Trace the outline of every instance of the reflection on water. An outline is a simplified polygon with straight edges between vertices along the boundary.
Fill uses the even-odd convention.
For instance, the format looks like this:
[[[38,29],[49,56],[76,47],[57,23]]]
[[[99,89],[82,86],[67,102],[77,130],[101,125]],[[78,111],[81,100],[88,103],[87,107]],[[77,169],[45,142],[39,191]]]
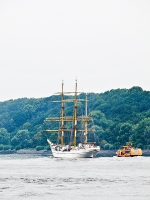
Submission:
[[[56,199],[82,199],[96,199],[109,200],[107,199],[116,200],[127,200],[125,199],[134,200],[149,200],[150,198],[150,157],[119,158],[117,157],[102,157],[91,159],[56,159],[50,156],[9,154],[11,155],[0,155],[0,199],[9,200],[31,199],[35,200]]]

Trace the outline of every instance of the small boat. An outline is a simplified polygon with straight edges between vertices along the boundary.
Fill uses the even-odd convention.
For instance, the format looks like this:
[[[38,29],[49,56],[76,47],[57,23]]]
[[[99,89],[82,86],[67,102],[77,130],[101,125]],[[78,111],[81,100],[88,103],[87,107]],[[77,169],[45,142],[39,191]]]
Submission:
[[[129,157],[138,156],[142,156],[142,150],[139,148],[134,148],[132,147],[132,143],[128,142],[130,143],[125,144],[127,145],[122,147],[124,148],[118,150],[116,153],[117,157]]]
[[[91,128],[88,128],[88,122],[90,121],[90,117],[87,114],[87,94],[85,95],[85,99],[78,99],[77,96],[78,92],[77,91],[77,82],[76,80],[75,91],[76,92],[64,92],[64,84],[62,81],[62,90],[63,91],[56,93],[61,95],[62,99],[54,102],[60,102],[61,104],[61,112],[60,117],[46,118],[45,122],[59,122],[59,126],[57,130],[44,130],[44,132],[57,133],[58,135],[57,143],[52,143],[50,139],[46,139],[51,149],[53,157],[58,158],[91,158],[95,157],[100,150],[100,146],[96,146],[96,142],[88,142],[88,136],[89,132],[93,132]],[[85,105],[85,114],[81,116],[77,116],[78,103],[81,102]],[[72,102],[72,110],[73,116],[66,116],[65,109],[66,104]],[[74,94],[70,99],[66,98],[65,94],[70,94],[72,93]],[[80,136],[82,135],[82,140],[81,142],[77,141],[77,135],[78,137],[80,133]],[[65,134],[70,137],[70,141],[66,140]]]

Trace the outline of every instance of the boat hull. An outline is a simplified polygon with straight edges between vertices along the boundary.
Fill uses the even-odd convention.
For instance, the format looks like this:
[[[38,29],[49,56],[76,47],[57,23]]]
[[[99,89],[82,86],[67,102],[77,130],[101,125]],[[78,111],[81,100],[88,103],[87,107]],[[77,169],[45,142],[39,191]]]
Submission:
[[[76,148],[69,151],[66,151],[56,150],[55,146],[56,148],[56,146],[52,144],[49,140],[47,140],[50,146],[52,153],[53,157],[58,158],[91,158],[95,157],[100,150],[100,147],[96,146],[96,147],[89,148],[79,149],[81,148]]]
[[[95,157],[98,152],[98,151],[93,150],[91,151],[87,151],[89,150],[85,151],[77,150],[72,150],[68,152],[67,151],[65,152],[52,150],[52,153],[55,158],[91,158]]]

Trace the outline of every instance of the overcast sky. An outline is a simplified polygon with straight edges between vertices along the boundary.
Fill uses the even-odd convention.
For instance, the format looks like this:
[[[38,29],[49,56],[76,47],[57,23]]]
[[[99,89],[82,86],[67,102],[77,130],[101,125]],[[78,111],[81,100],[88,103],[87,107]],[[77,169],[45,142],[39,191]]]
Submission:
[[[78,82],[78,90],[88,92],[102,93],[108,90],[120,88],[130,88],[134,86],[139,86],[146,90],[150,91],[150,0],[0,0],[0,101],[25,97],[32,98],[48,97],[61,90],[61,83],[64,79],[64,89],[67,91],[74,90],[76,78]]]

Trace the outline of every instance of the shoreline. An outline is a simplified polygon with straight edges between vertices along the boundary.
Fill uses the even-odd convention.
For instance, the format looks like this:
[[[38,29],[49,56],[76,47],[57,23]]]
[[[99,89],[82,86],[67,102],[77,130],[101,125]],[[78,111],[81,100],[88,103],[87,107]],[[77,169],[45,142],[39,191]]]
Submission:
[[[38,151],[34,150],[26,150],[22,149],[20,150],[6,150],[0,151],[0,154],[28,154],[43,155],[50,155],[52,154],[50,150],[42,150]],[[96,157],[109,157],[116,156],[116,151],[118,150],[100,150],[100,151],[97,155]],[[143,152],[143,156],[150,156],[150,150],[142,150]]]
[[[0,154],[32,154],[39,155],[37,154],[41,155],[45,155],[46,153],[46,155],[51,154],[51,151],[49,150],[42,150],[38,151],[34,150],[26,150],[23,149],[19,150],[4,150],[0,151]]]

